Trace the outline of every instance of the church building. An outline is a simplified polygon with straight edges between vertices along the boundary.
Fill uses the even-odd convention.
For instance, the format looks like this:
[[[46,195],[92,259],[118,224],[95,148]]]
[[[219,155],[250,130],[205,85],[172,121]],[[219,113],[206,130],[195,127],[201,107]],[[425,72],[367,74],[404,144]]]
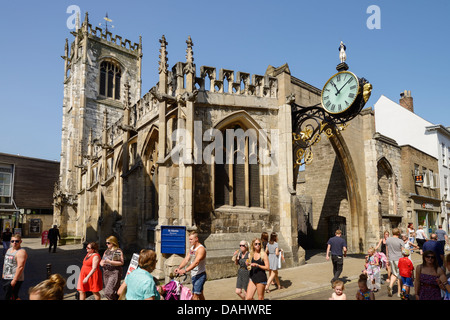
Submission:
[[[230,254],[237,249],[240,240],[252,241],[264,232],[277,232],[280,246],[285,252],[286,268],[304,263],[304,250],[299,243],[299,234],[307,231],[303,195],[322,196],[314,193],[324,189],[302,188],[298,180],[298,168],[293,153],[292,102],[304,106],[318,105],[321,99],[321,90],[291,75],[288,64],[278,67],[269,66],[262,75],[208,66],[197,66],[194,62],[193,40],[189,37],[186,42],[186,60],[168,67],[169,44],[163,35],[160,40],[158,82],[142,95],[142,39],[135,43],[90,24],[87,13],[84,22],[73,33],[74,39],[71,45],[66,39],[62,138],[59,182],[54,194],[54,220],[66,241],[97,242],[102,246],[110,235],[116,236],[125,252],[129,254],[149,247],[158,253],[157,271],[161,278],[169,274],[182,256],[161,252],[162,230],[165,226],[182,226],[187,232],[195,230],[207,249],[207,271],[209,279],[236,276]],[[375,139],[369,110],[359,115],[341,132],[335,130],[314,147],[327,149],[323,159],[315,158],[307,172],[306,181],[320,186],[334,172],[339,172],[341,178],[328,188],[326,204],[321,217],[310,226],[316,230],[314,242],[322,247],[329,233],[328,224],[345,226],[349,252],[360,252],[379,237],[378,202],[367,190],[376,187],[378,177],[376,167],[384,164],[375,154],[385,146],[381,138]],[[376,207],[376,212],[371,217],[371,207]],[[395,150],[393,161],[399,161]],[[372,157],[366,167],[368,153]]]

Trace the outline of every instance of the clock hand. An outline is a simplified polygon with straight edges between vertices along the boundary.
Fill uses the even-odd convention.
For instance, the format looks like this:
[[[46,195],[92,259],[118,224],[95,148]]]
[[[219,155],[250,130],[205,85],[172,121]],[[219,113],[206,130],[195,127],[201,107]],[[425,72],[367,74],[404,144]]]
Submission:
[[[351,79],[347,80],[347,82],[339,89],[335,95],[337,96],[340,92],[345,86],[348,82],[349,84],[349,81],[353,78],[349,78]]]
[[[332,80],[331,83],[335,88],[338,93],[339,91],[336,85]],[[336,93],[336,95],[337,95],[337,94]]]

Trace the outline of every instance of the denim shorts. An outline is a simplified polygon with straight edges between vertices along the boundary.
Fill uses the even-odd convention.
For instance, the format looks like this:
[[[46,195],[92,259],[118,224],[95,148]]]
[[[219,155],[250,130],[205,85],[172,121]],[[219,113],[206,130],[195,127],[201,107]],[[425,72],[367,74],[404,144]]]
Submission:
[[[204,284],[206,281],[206,272],[204,272],[191,277],[193,288],[192,292],[195,294],[199,295],[202,293]]]
[[[401,276],[400,278],[402,282],[403,285],[410,287],[414,287],[413,283],[412,278],[406,277]]]

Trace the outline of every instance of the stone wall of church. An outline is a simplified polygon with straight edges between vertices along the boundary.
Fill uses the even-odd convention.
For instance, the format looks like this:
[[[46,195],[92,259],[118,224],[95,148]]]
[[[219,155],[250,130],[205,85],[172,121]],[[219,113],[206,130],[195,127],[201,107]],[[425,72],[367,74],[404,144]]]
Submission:
[[[64,150],[70,150],[71,157],[62,156],[72,167],[67,166],[60,172],[80,181],[72,189],[74,203],[67,200],[56,217],[67,235],[75,235],[86,241],[97,241],[103,246],[107,236],[114,235],[118,237],[123,248],[129,254],[148,247],[157,251],[159,259],[157,269],[166,271],[168,263],[176,263],[182,256],[161,254],[161,225],[185,225],[188,231],[197,230],[208,251],[207,273],[210,279],[236,275],[230,255],[242,239],[250,242],[264,231],[278,233],[280,246],[285,250],[286,267],[297,265],[304,261],[298,248],[298,231],[311,232],[315,242],[321,249],[336,227],[345,228],[345,234],[354,252],[366,246],[367,238],[374,239],[379,230],[375,223],[379,219],[377,185],[385,183],[376,175],[377,162],[384,147],[373,141],[373,127],[370,112],[366,112],[352,120],[346,129],[330,140],[325,135],[313,148],[314,160],[304,171],[304,183],[295,190],[292,148],[291,107],[288,100],[294,98],[296,103],[303,106],[317,105],[320,101],[320,90],[290,75],[287,65],[277,68],[269,67],[264,76],[202,66],[197,74],[188,42],[187,63],[176,63],[170,72],[165,59],[167,42],[164,37],[161,41],[160,81],[141,98],[140,93],[140,55],[131,55],[102,38],[89,41],[86,69],[73,62],[71,71],[73,79],[68,81],[65,90],[64,124],[71,128],[68,132],[63,132]],[[175,144],[170,138],[175,129],[194,128],[192,134],[198,129],[201,137],[197,150],[205,151],[213,140],[203,140],[203,133],[210,128],[224,130],[237,124],[244,129],[263,130],[271,134],[258,143],[267,145],[266,156],[276,157],[274,163],[259,163],[258,185],[249,185],[239,191],[257,198],[256,204],[238,205],[216,201],[215,182],[217,178],[214,164],[206,163],[203,158],[194,163],[175,163],[170,155]],[[122,88],[120,101],[101,98],[98,94],[98,69],[101,59],[115,59],[123,69],[122,82],[130,85]],[[82,89],[86,92],[85,107],[69,115],[68,108]],[[83,123],[76,123],[76,117],[82,117]],[[305,211],[312,219],[305,221]]]

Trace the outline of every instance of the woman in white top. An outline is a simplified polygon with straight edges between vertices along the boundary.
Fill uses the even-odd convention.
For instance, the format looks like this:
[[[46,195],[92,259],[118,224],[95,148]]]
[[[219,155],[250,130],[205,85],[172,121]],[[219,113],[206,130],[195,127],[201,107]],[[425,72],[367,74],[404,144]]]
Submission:
[[[420,254],[424,253],[423,252],[423,245],[427,239],[425,232],[424,233],[423,228],[420,224],[416,233],[416,237],[417,243],[420,249]]]
[[[408,233],[408,240],[412,243],[414,243],[415,239],[415,232],[414,228],[413,223],[408,223],[407,231]]]

